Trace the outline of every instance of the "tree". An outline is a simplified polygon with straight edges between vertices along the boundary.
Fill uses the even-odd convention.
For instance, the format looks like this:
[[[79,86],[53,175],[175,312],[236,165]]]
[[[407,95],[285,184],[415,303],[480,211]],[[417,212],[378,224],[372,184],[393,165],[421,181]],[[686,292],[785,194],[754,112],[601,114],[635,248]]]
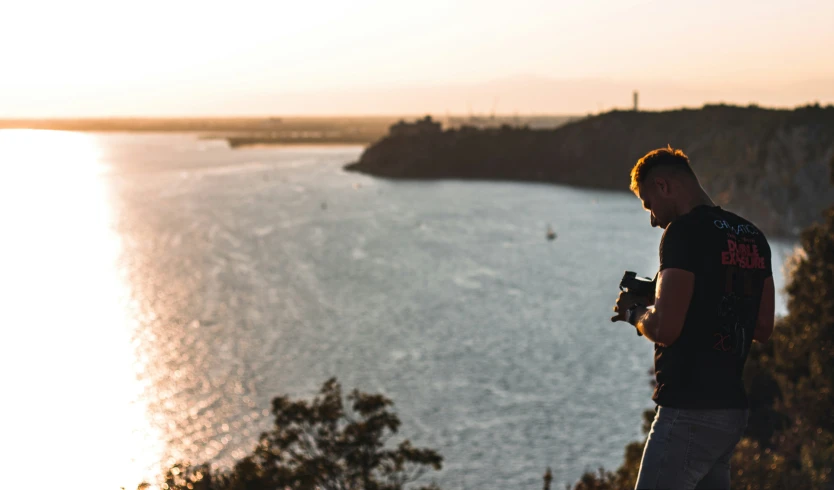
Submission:
[[[394,403],[381,394],[368,394],[354,390],[347,398],[354,414],[347,413],[344,409],[340,385],[334,377],[323,384],[318,396],[311,401],[295,400],[280,396],[273,399],[271,411],[275,418],[273,430],[262,434],[253,452],[236,463],[231,470],[214,471],[207,465],[192,466],[186,463],[176,464],[167,471],[162,489],[178,490],[402,490],[406,484],[418,478],[430,467],[438,471],[442,465],[442,457],[435,450],[413,447],[407,439],[393,449],[387,449],[384,444],[398,431],[401,421],[389,409]],[[429,485],[420,490],[440,490],[435,485]]]
[[[752,352],[747,380],[755,395],[755,404],[751,404],[751,418],[746,437],[736,452],[733,462],[738,468],[734,488],[781,488],[785,487],[815,489],[832,488],[834,484],[834,379],[834,257],[834,206],[823,213],[824,221],[803,231],[801,238],[801,248],[789,262],[790,279],[786,288],[789,314],[779,321],[770,342]]]

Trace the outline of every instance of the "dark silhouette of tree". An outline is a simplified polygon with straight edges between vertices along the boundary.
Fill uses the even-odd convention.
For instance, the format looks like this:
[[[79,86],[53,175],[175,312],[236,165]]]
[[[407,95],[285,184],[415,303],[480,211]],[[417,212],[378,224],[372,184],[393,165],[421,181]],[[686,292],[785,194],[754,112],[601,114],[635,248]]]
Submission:
[[[400,490],[408,483],[417,479],[429,468],[440,470],[443,458],[435,450],[413,447],[407,439],[393,449],[386,448],[385,444],[400,427],[400,419],[389,409],[394,403],[383,395],[363,393],[355,390],[347,397],[353,413],[345,412],[340,384],[333,378],[324,383],[318,395],[312,401],[292,400],[285,396],[274,397],[271,411],[275,419],[273,430],[261,434],[259,442],[252,453],[237,462],[231,470],[214,471],[207,465],[194,466],[184,463],[176,464],[167,471],[162,489],[171,490]],[[434,484],[419,490],[440,490]]]
[[[553,478],[552,475],[551,469],[548,467],[543,477],[544,484],[543,489],[544,490],[550,490],[551,483]]]
[[[733,459],[736,469],[734,488],[752,489],[785,488],[822,489],[834,488],[834,344],[834,206],[823,213],[824,221],[809,227],[801,234],[801,250],[789,260],[790,279],[786,288],[789,314],[778,322],[771,341],[752,352],[747,381],[756,397],[751,402],[751,417],[747,433]]]

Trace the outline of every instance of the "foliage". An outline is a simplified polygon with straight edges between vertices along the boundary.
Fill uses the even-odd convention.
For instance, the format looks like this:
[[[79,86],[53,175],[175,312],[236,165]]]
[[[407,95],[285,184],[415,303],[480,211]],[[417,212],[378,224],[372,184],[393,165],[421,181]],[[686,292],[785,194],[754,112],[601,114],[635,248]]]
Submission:
[[[746,381],[756,396],[751,408],[751,418],[746,437],[734,456],[735,474],[734,488],[796,488],[821,489],[834,482],[834,361],[834,230],[834,207],[824,213],[825,222],[807,228],[801,235],[801,249],[790,262],[791,276],[787,288],[789,314],[778,322],[771,341],[752,352]]]
[[[324,383],[318,396],[311,401],[295,400],[280,396],[273,399],[271,411],[275,419],[273,430],[261,434],[259,442],[251,454],[238,461],[231,470],[214,471],[207,465],[192,466],[186,463],[178,464],[168,469],[162,489],[172,490],[399,490],[422,475],[430,467],[439,471],[443,459],[435,450],[413,447],[407,439],[393,449],[387,449],[384,444],[398,431],[401,421],[389,409],[394,403],[381,394],[368,394],[354,390],[347,398],[356,417],[344,410],[340,384],[333,378]],[[435,485],[429,485],[420,490],[440,490]]]

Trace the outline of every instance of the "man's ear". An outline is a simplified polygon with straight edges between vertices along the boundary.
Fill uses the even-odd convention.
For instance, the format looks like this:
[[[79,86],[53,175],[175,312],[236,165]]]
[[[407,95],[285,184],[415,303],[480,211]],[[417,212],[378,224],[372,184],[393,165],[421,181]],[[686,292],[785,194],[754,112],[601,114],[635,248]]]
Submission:
[[[669,181],[662,177],[655,177],[654,181],[656,187],[661,195],[668,196],[670,189]]]

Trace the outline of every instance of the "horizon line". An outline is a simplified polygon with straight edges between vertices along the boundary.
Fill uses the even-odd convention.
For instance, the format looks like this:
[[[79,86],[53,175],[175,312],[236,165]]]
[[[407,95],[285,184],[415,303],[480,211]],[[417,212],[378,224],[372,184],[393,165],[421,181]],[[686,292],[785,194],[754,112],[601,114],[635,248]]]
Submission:
[[[504,112],[497,112],[493,114],[483,112],[461,113],[441,113],[434,111],[407,113],[384,113],[318,114],[266,114],[186,115],[93,115],[0,117],[0,122],[25,121],[43,121],[118,120],[168,120],[243,119],[311,119],[360,118],[405,118],[430,116],[440,118],[452,117],[457,118],[467,118],[476,117],[480,118],[535,117],[585,117],[620,111],[635,112],[631,107],[623,106],[600,111],[589,111],[585,113],[558,113],[544,112],[540,113]],[[683,105],[664,108],[640,108],[636,112],[670,112],[682,110],[698,110],[707,107],[722,106],[740,108],[755,108],[765,110],[793,110],[811,107],[834,108],[834,102],[822,103],[818,100],[790,106],[764,105],[753,103],[744,104],[723,102],[705,102],[699,106]]]

